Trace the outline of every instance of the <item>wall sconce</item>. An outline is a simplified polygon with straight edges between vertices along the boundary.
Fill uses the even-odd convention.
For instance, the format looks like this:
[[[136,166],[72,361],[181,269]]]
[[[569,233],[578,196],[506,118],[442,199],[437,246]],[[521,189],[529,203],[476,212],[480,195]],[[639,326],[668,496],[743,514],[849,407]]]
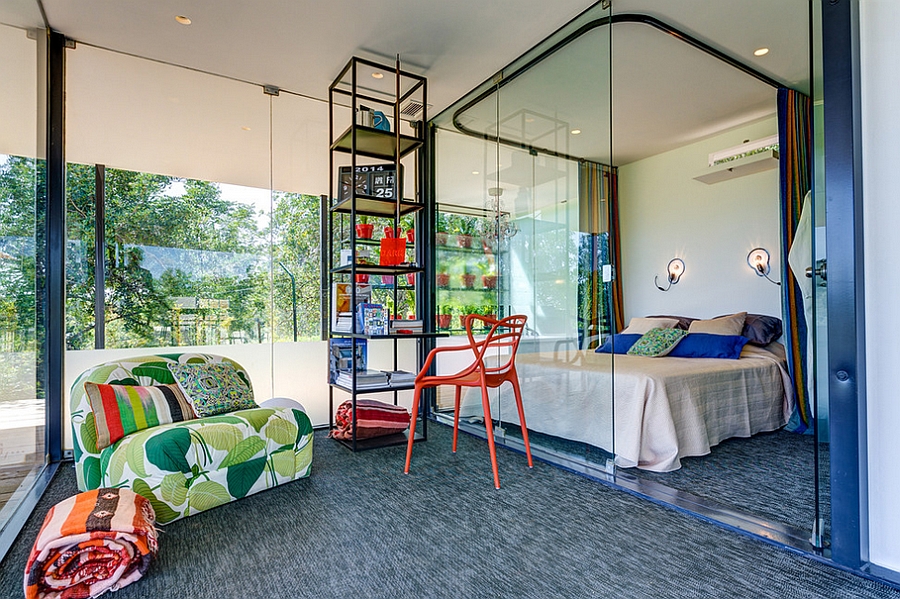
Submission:
[[[685,265],[683,260],[679,258],[674,258],[667,264],[667,273],[668,285],[665,289],[658,284],[658,276],[654,276],[654,283],[659,290],[664,291],[668,291],[672,285],[677,284],[680,278],[683,274],[685,270]]]
[[[781,283],[773,280],[768,276],[770,271],[770,254],[765,248],[755,248],[748,253],[747,260],[748,264],[758,276],[764,277],[771,282],[777,285],[781,285]]]

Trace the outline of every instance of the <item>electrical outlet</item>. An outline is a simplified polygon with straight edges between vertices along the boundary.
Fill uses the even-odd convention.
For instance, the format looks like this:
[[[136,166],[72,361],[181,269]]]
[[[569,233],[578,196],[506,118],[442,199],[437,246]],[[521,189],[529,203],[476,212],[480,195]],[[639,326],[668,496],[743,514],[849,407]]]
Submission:
[[[70,460],[74,458],[74,455],[73,450],[63,450],[62,457],[65,460]]]

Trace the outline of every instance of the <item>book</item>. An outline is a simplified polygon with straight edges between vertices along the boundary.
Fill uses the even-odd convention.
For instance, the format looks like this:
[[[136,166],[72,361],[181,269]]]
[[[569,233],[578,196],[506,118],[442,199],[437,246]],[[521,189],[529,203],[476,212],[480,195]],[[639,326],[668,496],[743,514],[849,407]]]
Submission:
[[[353,355],[353,339],[345,338],[335,338],[329,340],[329,383],[335,383],[341,373],[349,373],[354,362]],[[365,339],[356,339],[356,357],[355,361],[357,371],[365,371],[367,359],[367,345]]]
[[[383,305],[377,304],[364,303],[357,306],[357,332],[369,335],[388,335],[388,330],[387,317]]]
[[[390,386],[400,386],[412,384],[415,382],[416,374],[411,372],[400,370],[395,371],[387,371],[388,378]]]
[[[395,319],[390,322],[390,332],[393,333],[403,332],[410,333],[419,333],[423,332],[423,327],[424,325],[422,320],[410,319]]]
[[[369,370],[365,371],[357,372],[357,378],[356,389],[360,389],[387,386],[389,381],[387,373],[377,370]],[[353,388],[352,372],[347,371],[343,371],[337,374],[336,384],[348,388]]]
[[[352,333],[354,310],[351,306],[352,292],[351,282],[334,282],[332,287],[331,306],[331,318],[332,332]],[[356,305],[365,304],[371,302],[371,287],[368,283],[358,284],[356,286]],[[362,332],[360,329],[355,332]]]

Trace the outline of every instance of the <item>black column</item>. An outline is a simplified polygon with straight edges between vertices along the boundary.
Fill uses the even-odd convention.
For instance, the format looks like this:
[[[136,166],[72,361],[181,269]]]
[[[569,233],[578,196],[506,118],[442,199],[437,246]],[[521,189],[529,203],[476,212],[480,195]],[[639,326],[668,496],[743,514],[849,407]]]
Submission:
[[[830,448],[832,559],[836,562],[857,569],[868,559],[866,452],[864,285],[859,62],[858,5],[857,0],[821,0],[823,20],[823,73],[824,119],[827,266],[828,360],[830,423]]]
[[[52,30],[48,38],[47,137],[47,201],[44,226],[46,235],[45,264],[44,341],[42,351],[45,369],[46,429],[46,449],[50,462],[58,462],[62,456],[62,432],[65,338],[65,250],[66,246],[65,157],[65,115],[64,96],[65,74],[65,36]]]

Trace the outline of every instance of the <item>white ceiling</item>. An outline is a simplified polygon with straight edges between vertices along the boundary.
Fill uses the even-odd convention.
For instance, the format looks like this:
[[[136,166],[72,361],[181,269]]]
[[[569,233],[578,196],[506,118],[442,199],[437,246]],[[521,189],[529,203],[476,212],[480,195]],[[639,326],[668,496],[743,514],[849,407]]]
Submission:
[[[591,30],[500,87],[499,103],[495,94],[459,114],[459,122],[469,129],[495,136],[498,115],[503,137],[523,144],[609,164],[627,164],[757,120],[775,112],[776,89],[691,46],[646,24],[618,23],[611,30],[606,25]],[[651,14],[789,86],[808,91],[807,0],[757,0],[752,3],[732,1],[682,0],[666,2],[643,0],[619,0],[612,5],[616,13],[633,12]],[[771,50],[765,57],[755,57],[752,50],[765,46]]]
[[[51,26],[77,41],[252,82],[272,85],[318,98],[326,99],[328,87],[350,56],[357,55],[391,63],[398,52],[406,69],[429,77],[429,103],[437,109],[444,108],[589,6],[590,0],[507,0],[447,2],[412,0],[199,0],[191,2],[184,0],[42,0]],[[178,24],[173,18],[183,14],[194,21],[189,27]]]
[[[590,5],[587,0],[512,0],[443,2],[418,0],[256,0],[156,0],[42,0],[51,26],[84,45],[92,45],[255,83],[268,83],[318,99],[326,99],[328,86],[352,54],[387,62],[400,52],[405,69],[427,76],[432,117],[514,60]],[[549,60],[524,78],[504,87],[504,118],[525,108],[539,115],[530,127],[564,126],[538,143],[570,154],[623,165],[774,113],[774,94],[771,88],[644,25],[621,24],[613,32],[613,96],[609,95],[608,48],[601,47],[605,37],[590,34],[566,49],[566,58]],[[72,156],[129,168],[265,187],[264,169],[245,174],[218,159],[210,148],[235,146],[246,153],[245,117],[226,119],[220,115],[241,114],[250,104],[231,106],[236,100],[223,93],[213,102],[190,97],[191,82],[179,83],[182,105],[172,104],[172,70],[161,71],[156,79],[143,72],[154,68],[134,62],[107,73],[135,70],[126,77],[86,73],[69,79],[70,108],[104,106],[69,116],[72,129],[83,124],[82,147],[71,146]],[[781,81],[805,91],[808,84],[808,0],[612,0],[615,13],[638,12],[658,17]],[[303,123],[281,128],[294,147],[290,154],[291,172],[297,181],[281,188],[316,193],[327,190],[327,114],[312,103],[301,110]],[[191,117],[212,122],[182,140],[183,159],[176,159],[167,143],[182,118],[184,101],[209,108]],[[36,0],[1,0],[0,21],[26,27],[41,25]],[[154,125],[110,145],[108,137],[96,135],[105,122],[147,122],[152,113]],[[490,174],[481,151],[457,158],[473,159],[480,165],[460,167],[460,172]],[[486,130],[495,115],[488,105],[484,113],[472,112]],[[181,13],[192,18],[192,26],[179,25],[173,18]],[[762,45],[771,48],[767,56],[756,58],[751,52]],[[610,101],[614,117],[612,147],[609,132]],[[127,94],[138,94],[132,102],[116,101]],[[567,133],[575,126],[583,131],[577,138]],[[566,94],[546,94],[547,89],[565,89]],[[210,168],[197,171],[205,156]],[[515,125],[504,123],[504,136]],[[252,126],[254,136],[265,127]],[[162,155],[172,164],[159,164]]]

